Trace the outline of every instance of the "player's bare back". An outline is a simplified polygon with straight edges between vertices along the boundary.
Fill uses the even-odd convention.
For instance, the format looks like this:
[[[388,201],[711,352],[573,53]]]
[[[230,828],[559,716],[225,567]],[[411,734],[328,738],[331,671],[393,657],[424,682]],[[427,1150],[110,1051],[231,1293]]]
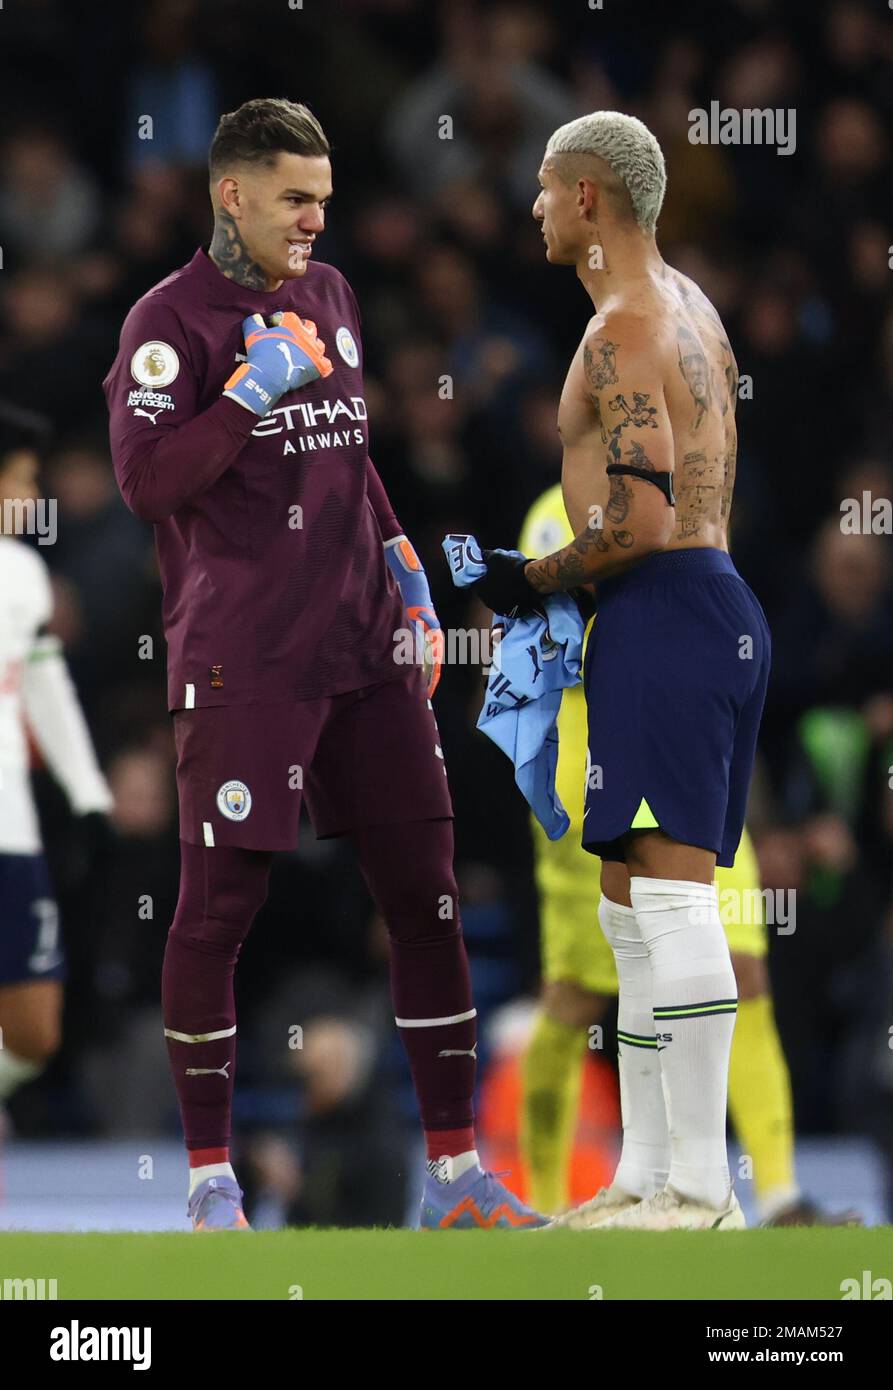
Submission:
[[[695,283],[663,263],[661,277],[650,278],[643,287],[611,298],[590,321],[570,367],[561,396],[558,425],[563,445],[562,488],[569,519],[577,536],[588,525],[623,526],[623,490],[611,489],[606,465],[619,461],[653,472],[648,455],[648,434],[656,410],[651,391],[618,390],[624,366],[624,326],[637,319],[653,344],[653,364],[664,392],[661,406],[669,416],[673,438],[676,527],[665,549],[712,547],[727,551],[728,522],[735,475],[737,440],[735,420],[738,369],[719,315]]]

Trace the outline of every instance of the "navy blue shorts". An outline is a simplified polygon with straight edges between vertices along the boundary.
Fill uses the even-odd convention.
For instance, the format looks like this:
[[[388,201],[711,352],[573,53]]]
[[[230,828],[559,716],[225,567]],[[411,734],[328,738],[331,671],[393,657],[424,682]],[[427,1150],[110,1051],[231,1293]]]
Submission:
[[[0,853],[0,986],[39,980],[64,978],[65,964],[60,938],[58,910],[43,854],[21,855]]]
[[[716,852],[718,865],[731,867],[742,831],[770,665],[771,639],[761,606],[724,551],[704,548],[653,554],[629,572],[597,585],[598,609],[583,665],[590,734],[582,847],[608,860],[625,860],[620,838],[631,829],[657,826],[675,840]]]

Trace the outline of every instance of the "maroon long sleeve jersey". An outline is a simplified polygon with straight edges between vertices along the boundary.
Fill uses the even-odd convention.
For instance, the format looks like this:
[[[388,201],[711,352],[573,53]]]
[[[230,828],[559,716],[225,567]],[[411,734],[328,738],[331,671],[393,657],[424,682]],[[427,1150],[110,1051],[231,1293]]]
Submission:
[[[400,531],[369,456],[359,319],[354,294],[333,266],[311,261],[305,274],[268,293],[246,289],[225,277],[202,250],[138,301],[123,324],[118,355],[105,381],[114,469],[123,498],[134,514],[153,523],[163,590],[163,623],[168,646],[169,709],[321,697],[356,689],[396,675],[394,634],[405,622],[400,596],[385,560],[382,542]],[[334,369],[330,376],[287,393],[262,420],[220,392],[244,355],[242,320],[257,311],[266,318],[280,308],[314,321]]]

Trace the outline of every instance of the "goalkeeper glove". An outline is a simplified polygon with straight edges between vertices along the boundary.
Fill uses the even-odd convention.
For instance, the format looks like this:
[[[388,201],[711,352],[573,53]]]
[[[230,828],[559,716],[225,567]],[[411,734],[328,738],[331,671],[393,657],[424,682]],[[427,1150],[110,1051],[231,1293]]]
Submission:
[[[404,534],[385,542],[385,554],[388,565],[397,582],[415,637],[416,650],[420,657],[427,683],[427,691],[429,699],[433,696],[440,679],[443,657],[444,633],[434,610],[426,573],[411,543]]]
[[[242,324],[248,360],[239,366],[226,382],[223,393],[261,417],[274,407],[282,395],[307,385],[314,380],[329,376],[334,369],[325,354],[325,344],[318,339],[315,324],[309,320],[302,320],[291,310],[272,315],[272,326],[268,327],[259,313],[247,317]]]

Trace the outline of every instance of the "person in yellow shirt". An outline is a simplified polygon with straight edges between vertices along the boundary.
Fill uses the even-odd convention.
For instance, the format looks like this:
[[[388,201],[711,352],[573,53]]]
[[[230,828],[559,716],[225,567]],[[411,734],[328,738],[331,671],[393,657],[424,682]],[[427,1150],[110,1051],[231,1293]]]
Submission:
[[[599,1024],[618,987],[614,954],[598,923],[599,861],[581,847],[587,743],[586,702],[582,685],[565,690],[558,718],[559,752],[556,788],[572,824],[561,840],[550,841],[535,818],[532,822],[542,950],[543,1000],[523,1065],[522,1147],[533,1206],[543,1212],[560,1212],[568,1207],[567,1175],[577,1116],[584,1061],[592,1025]],[[760,1217],[766,1224],[814,1224],[820,1217],[815,1208],[801,1197],[794,1172],[792,1103],[789,1076],[775,1024],[766,965],[767,942],[758,866],[746,828],[733,867],[716,869],[718,899],[738,985],[739,1005],[730,1062],[729,1108],[742,1151],[751,1158]],[[558,484],[535,501],[525,521],[518,547],[527,555],[549,554],[573,539]],[[646,1039],[620,1039],[644,1047]]]

